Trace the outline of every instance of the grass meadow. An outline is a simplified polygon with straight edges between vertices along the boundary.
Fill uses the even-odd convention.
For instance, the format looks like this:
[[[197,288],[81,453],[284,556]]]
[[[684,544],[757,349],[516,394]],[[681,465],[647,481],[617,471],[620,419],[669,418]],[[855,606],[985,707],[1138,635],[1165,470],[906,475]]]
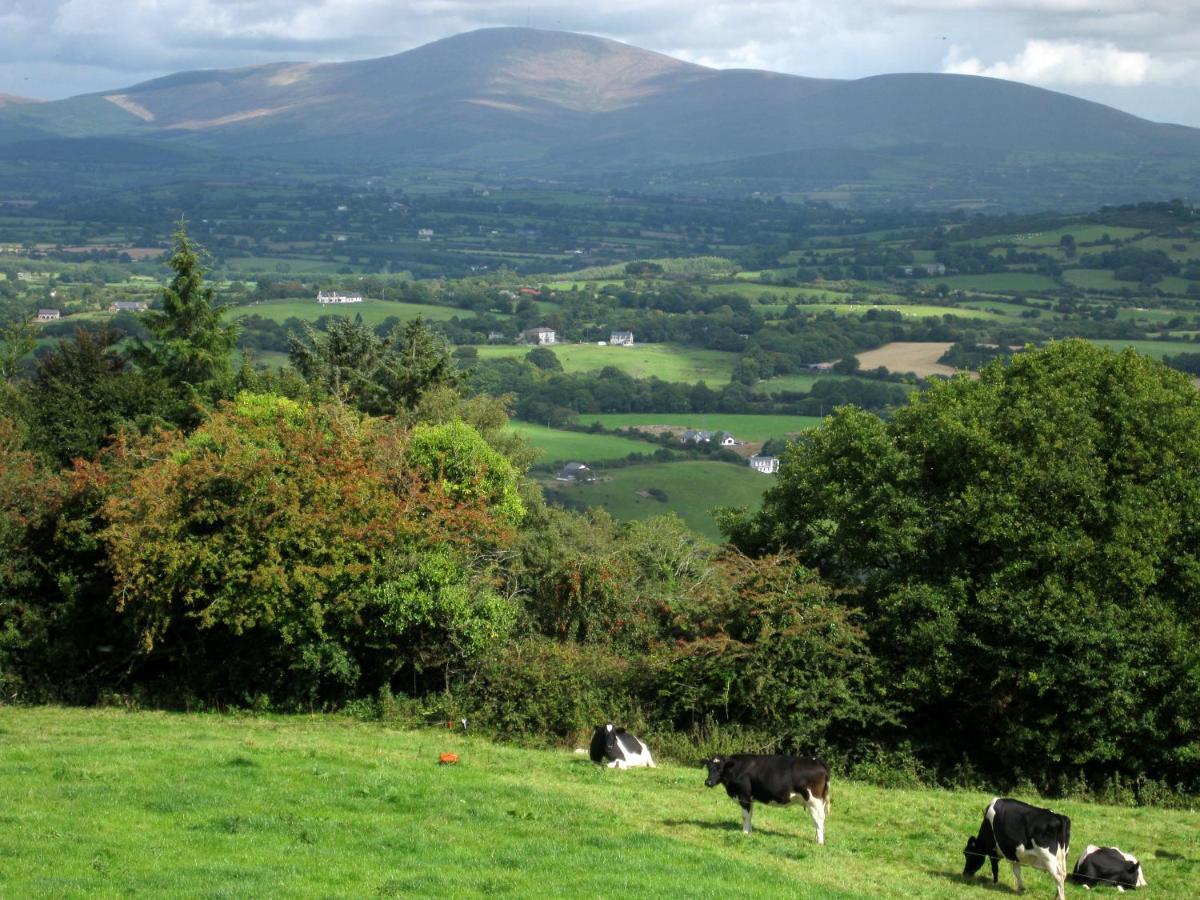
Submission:
[[[692,382],[704,380],[711,385],[728,383],[738,355],[731,352],[696,348],[667,344],[642,344],[631,347],[565,343],[550,346],[567,373],[594,371],[610,365],[634,377],[656,376],[665,381]],[[509,356],[524,357],[532,347],[525,345],[478,346],[479,359],[488,359]]]
[[[833,778],[825,847],[816,846],[810,819],[801,807],[758,807],[753,835],[742,835],[738,810],[721,789],[705,789],[702,770],[661,763],[657,770],[620,771],[597,767],[567,750],[526,750],[444,730],[407,731],[335,716],[263,717],[0,707],[0,893],[14,897],[392,897],[573,896],[870,898],[875,897],[949,898],[1015,896],[1014,880],[1006,863],[997,889],[979,875],[967,883],[960,877],[964,839],[977,829],[988,794],[881,788]],[[1191,897],[1200,869],[1200,813],[1052,802],[1072,818],[1073,860],[1086,843],[1114,844],[1141,857],[1153,897]],[[1025,869],[1029,897],[1049,897],[1054,889],[1047,874]],[[438,766],[439,753],[456,752],[458,765]],[[1090,896],[1083,888],[1068,885],[1069,897]]]
[[[576,461],[589,463],[599,461],[621,459],[632,453],[653,453],[657,447],[647,442],[607,434],[589,434],[556,429],[512,419],[509,424],[512,430],[521,435],[530,446],[542,451],[539,463]]]
[[[234,319],[249,315],[256,315],[281,323],[292,317],[310,322],[327,315],[341,315],[350,318],[360,315],[367,326],[376,326],[392,316],[405,320],[414,319],[419,315],[430,321],[447,321],[457,316],[464,318],[470,316],[470,312],[450,307],[379,300],[365,300],[361,303],[338,305],[320,305],[314,299],[265,301],[243,306],[233,307],[229,317]]]
[[[600,472],[605,480],[579,485],[552,483],[552,488],[564,498],[592,507],[601,507],[616,519],[622,521],[638,520],[671,513],[680,517],[692,532],[715,541],[721,537],[711,512],[717,506],[743,506],[755,509],[761,504],[762,493],[776,483],[774,477],[756,472],[747,465],[699,460],[629,466]],[[661,501],[648,493],[653,488],[663,491],[667,498]]]

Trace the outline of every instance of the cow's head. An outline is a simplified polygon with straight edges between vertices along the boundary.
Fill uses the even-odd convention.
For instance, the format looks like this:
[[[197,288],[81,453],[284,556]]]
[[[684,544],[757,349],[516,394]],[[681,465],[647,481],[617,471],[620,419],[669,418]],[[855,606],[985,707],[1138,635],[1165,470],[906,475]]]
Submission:
[[[623,729],[616,729],[612,723],[608,723],[604,725],[596,727],[594,732],[593,739],[594,744],[598,742],[603,746],[605,753],[610,759],[619,759],[617,751],[617,733]]]
[[[973,835],[968,840],[964,849],[965,863],[963,873],[963,877],[969,877],[975,874],[982,866],[988,855],[987,850]]]
[[[727,761],[718,755],[705,761],[708,773],[705,783],[707,787],[714,787],[720,783],[722,779]]]

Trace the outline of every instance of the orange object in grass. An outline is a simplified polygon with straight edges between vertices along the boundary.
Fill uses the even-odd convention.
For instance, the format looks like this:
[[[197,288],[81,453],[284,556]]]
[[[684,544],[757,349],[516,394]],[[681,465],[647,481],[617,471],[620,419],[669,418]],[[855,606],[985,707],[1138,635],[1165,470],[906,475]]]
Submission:
[[[457,763],[459,758],[455,753],[446,752],[439,755],[439,764],[444,765],[449,765]]]

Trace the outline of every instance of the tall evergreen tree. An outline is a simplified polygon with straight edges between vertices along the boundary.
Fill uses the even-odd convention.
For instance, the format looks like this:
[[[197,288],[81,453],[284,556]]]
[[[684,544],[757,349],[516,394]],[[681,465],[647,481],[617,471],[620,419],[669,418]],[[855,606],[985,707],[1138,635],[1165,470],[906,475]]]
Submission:
[[[175,248],[169,264],[175,275],[163,290],[162,309],[145,313],[143,323],[152,336],[150,342],[137,341],[130,353],[132,359],[148,376],[160,378],[168,384],[174,396],[166,417],[177,425],[193,428],[200,421],[204,409],[230,395],[233,383],[232,355],[237,339],[237,325],[223,321],[225,308],[215,305],[213,288],[205,284],[199,253],[187,236],[185,222],[181,220],[175,235]]]

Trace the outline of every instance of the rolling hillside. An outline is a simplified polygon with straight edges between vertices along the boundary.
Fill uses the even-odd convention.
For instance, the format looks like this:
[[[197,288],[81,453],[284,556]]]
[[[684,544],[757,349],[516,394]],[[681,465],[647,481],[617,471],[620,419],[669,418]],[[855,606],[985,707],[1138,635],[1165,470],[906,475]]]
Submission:
[[[1013,82],[961,75],[895,74],[845,81],[745,70],[714,70],[605,39],[580,34],[498,27],[450,37],[394,56],[343,63],[284,62],[239,69],[184,72],[129,87],[47,103],[4,105],[0,112],[0,142],[7,157],[44,158],[47,141],[79,142],[100,138],[191,146],[218,155],[385,168],[427,166],[645,185],[651,180],[705,191],[744,190],[759,185],[775,190],[888,194],[922,193],[936,199],[1049,197],[1068,205],[1138,196],[1200,193],[1200,130],[1149,122],[1096,103]]]

